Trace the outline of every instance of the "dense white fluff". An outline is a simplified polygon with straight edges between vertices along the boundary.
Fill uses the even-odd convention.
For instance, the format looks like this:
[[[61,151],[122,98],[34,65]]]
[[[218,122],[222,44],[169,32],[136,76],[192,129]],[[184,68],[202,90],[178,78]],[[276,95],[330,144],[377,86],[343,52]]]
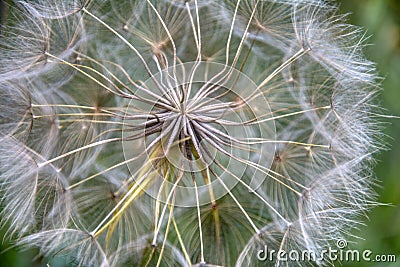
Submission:
[[[12,24],[4,26],[2,33],[3,37],[0,40],[0,55],[2,59],[2,63],[0,66],[0,81],[7,80],[12,80],[30,77],[34,79],[39,74],[42,80],[55,86],[65,83],[71,79],[75,72],[70,68],[58,62],[64,60],[72,63],[76,63],[76,55],[72,52],[84,51],[84,41],[86,37],[81,19],[77,16],[73,17],[61,18],[57,20],[52,20],[38,16],[33,10],[21,5],[20,9],[14,8],[10,8]],[[47,52],[57,56],[57,60],[53,58],[49,57]]]
[[[371,116],[377,108],[372,102],[379,91],[374,65],[363,56],[365,37],[359,28],[347,24],[344,16],[338,15],[336,7],[325,1],[309,0],[193,0],[189,1],[169,0],[80,1],[54,0],[20,1],[12,8],[15,19],[6,23],[0,38],[0,183],[3,224],[10,224],[9,236],[15,237],[18,245],[39,247],[51,266],[52,257],[64,256],[75,266],[296,266],[332,264],[323,251],[341,239],[352,238],[374,201],[372,164],[374,155],[383,145],[376,141],[381,134],[379,123]],[[316,256],[309,261],[283,261],[273,256],[267,263],[257,259],[257,253],[266,246],[275,250],[308,251]]]

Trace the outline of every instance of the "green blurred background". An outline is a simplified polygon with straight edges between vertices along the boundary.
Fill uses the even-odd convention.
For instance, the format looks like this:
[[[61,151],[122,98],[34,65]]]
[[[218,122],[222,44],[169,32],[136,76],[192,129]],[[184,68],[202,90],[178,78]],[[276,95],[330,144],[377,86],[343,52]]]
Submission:
[[[356,244],[350,243],[347,248],[362,251],[367,249],[373,252],[371,258],[379,254],[385,255],[390,254],[396,255],[397,259],[396,263],[380,262],[345,262],[341,263],[343,267],[361,266],[400,267],[400,133],[400,119],[382,119],[387,122],[385,133],[389,136],[386,140],[392,148],[377,155],[378,163],[376,167],[376,173],[378,177],[378,182],[376,189],[380,196],[379,201],[390,205],[383,205],[373,209],[369,215],[369,219],[359,233],[355,233],[362,238]],[[370,37],[368,43],[373,44],[365,49],[369,59],[376,62],[381,76],[385,78],[382,85],[384,89],[380,97],[381,105],[387,109],[386,114],[400,116],[400,0],[344,0],[339,1],[341,13],[349,13],[349,19],[352,24],[362,26]],[[47,266],[39,259],[33,260],[38,252],[33,250],[23,252],[11,247],[9,242],[1,238],[7,229],[1,229],[0,234],[0,267],[22,267]],[[0,13],[4,15],[4,6],[0,0]]]
[[[366,227],[361,228],[360,237],[364,239],[359,241],[357,245],[349,245],[349,249],[372,250],[374,255],[381,254],[395,254],[398,262],[394,263],[383,262],[379,263],[375,262],[343,263],[343,266],[375,266],[396,267],[400,266],[400,141],[400,119],[384,119],[389,123],[386,127],[386,134],[392,138],[387,140],[392,148],[378,155],[378,162],[376,170],[379,185],[376,189],[380,195],[379,202],[393,204],[389,206],[380,206],[371,211]],[[380,100],[382,106],[386,108],[388,114],[400,116],[400,0],[341,0],[341,12],[350,12],[350,21],[354,24],[359,25],[366,29],[370,37],[369,41],[372,45],[366,49],[367,56],[378,64],[380,75],[385,78],[382,85],[383,89]]]

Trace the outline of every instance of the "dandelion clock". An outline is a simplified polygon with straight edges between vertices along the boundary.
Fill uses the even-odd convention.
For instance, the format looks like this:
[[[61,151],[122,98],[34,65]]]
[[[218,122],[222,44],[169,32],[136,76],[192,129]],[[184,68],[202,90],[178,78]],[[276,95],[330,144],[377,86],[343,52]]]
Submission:
[[[321,266],[333,264],[325,251],[353,235],[374,202],[372,163],[374,154],[382,147],[376,141],[380,134],[379,125],[372,115],[376,110],[373,101],[379,90],[374,65],[363,56],[364,38],[361,29],[348,24],[332,3],[314,0],[225,0],[221,1],[135,0],[114,1],[98,0],[37,0],[15,2],[10,8],[10,16],[2,28],[0,42],[0,182],[3,223],[9,224],[8,236],[14,240],[17,247],[36,247],[49,265],[61,258],[68,266]],[[266,256],[266,248],[270,251],[285,251],[312,256],[291,261],[274,254]]]

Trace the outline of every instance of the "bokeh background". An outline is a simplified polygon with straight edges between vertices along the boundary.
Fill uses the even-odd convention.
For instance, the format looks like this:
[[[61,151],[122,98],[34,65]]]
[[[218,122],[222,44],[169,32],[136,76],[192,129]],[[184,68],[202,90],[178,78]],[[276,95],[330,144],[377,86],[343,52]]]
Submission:
[[[396,263],[378,262],[343,263],[343,266],[365,266],[396,267],[400,266],[400,119],[385,119],[386,125],[386,133],[390,138],[386,140],[391,146],[390,150],[381,153],[377,158],[376,172],[378,179],[378,185],[376,189],[380,196],[378,201],[391,205],[376,207],[370,214],[366,226],[361,229],[359,235],[362,239],[355,245],[349,244],[349,248],[361,250],[369,249],[375,254],[394,254],[398,257]],[[387,114],[400,115],[400,0],[341,0],[341,12],[350,12],[349,18],[352,23],[363,27],[370,36],[369,43],[373,44],[366,49],[366,53],[369,58],[377,63],[380,74],[384,79],[382,83],[383,91],[380,98],[381,105],[387,109]]]
[[[385,204],[377,207],[372,210],[366,223],[357,234],[360,238],[356,243],[349,243],[347,248],[362,251],[367,249],[372,251],[374,255],[396,255],[397,261],[393,263],[385,262],[344,262],[337,264],[346,267],[360,266],[395,267],[400,266],[400,119],[385,118],[380,120],[385,123],[386,142],[390,144],[390,150],[382,152],[377,156],[376,174],[378,178],[376,189],[380,196],[378,201]],[[400,116],[400,0],[343,0],[338,2],[341,13],[349,13],[348,18],[351,23],[363,27],[369,37],[368,41],[371,45],[365,49],[368,58],[377,63],[379,73],[384,79],[382,83],[383,90],[379,99],[380,105],[386,109],[386,114]],[[47,266],[40,258],[36,258],[37,254],[36,250],[23,251],[13,248],[11,243],[6,239],[2,238],[7,231],[6,227],[0,230],[0,267],[26,267]],[[0,17],[2,21],[6,16],[6,3],[11,1],[0,0]],[[61,267],[64,263],[52,263]],[[50,267],[58,267],[53,265]]]

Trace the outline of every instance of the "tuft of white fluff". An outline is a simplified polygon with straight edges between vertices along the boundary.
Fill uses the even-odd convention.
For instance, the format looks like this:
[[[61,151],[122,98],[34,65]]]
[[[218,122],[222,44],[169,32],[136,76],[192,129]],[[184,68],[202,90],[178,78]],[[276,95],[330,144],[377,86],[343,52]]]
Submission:
[[[382,134],[379,122],[373,116],[378,108],[373,102],[380,89],[375,67],[363,54],[366,39],[362,29],[348,24],[332,3],[318,0],[189,0],[131,0],[117,1],[95,0],[45,0],[31,1],[19,0],[11,9],[13,16],[2,29],[0,41],[0,186],[2,209],[2,224],[10,224],[8,235],[24,247],[37,246],[50,263],[52,257],[65,256],[76,266],[321,266],[333,264],[322,252],[339,241],[352,238],[369,209],[375,205],[373,156],[385,146],[377,141]],[[257,260],[257,253],[266,247],[276,251],[308,251],[316,256],[310,261],[284,261],[274,256],[268,263]]]

